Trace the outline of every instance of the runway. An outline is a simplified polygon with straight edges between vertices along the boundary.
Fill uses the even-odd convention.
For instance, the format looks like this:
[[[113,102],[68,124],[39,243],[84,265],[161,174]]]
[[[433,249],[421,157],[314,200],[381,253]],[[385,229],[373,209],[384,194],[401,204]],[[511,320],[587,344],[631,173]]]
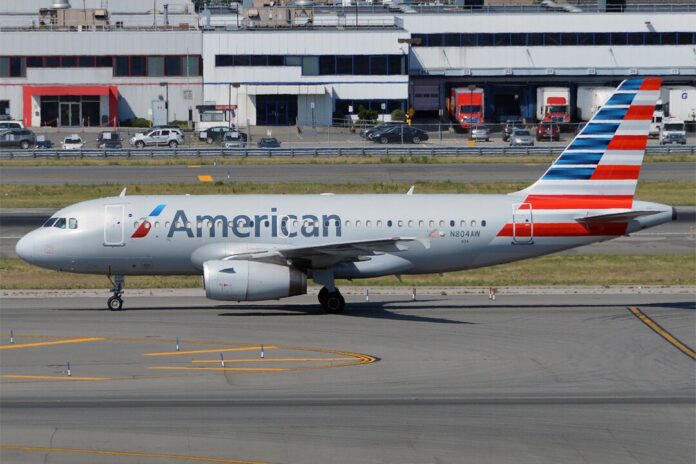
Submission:
[[[1,298],[1,458],[2,463],[47,462],[55,463],[216,462],[335,463],[374,462],[431,463],[489,462],[500,463],[692,463],[696,455],[693,439],[696,429],[694,360],[628,310],[633,306],[690,349],[696,347],[694,289],[679,293],[665,289],[646,294],[614,294],[607,290],[583,294],[500,294],[495,302],[481,295],[423,295],[413,303],[408,295],[347,296],[349,307],[344,315],[323,315],[313,296],[298,297],[281,302],[219,305],[187,291],[154,291],[153,296],[127,296],[128,312],[114,313],[102,310],[106,294],[71,297],[60,293],[6,294]]]
[[[402,164],[398,163],[374,165],[344,164],[314,164],[292,165],[283,164],[261,165],[195,165],[194,159],[191,166],[66,166],[2,167],[3,182],[12,185],[62,185],[66,183],[87,185],[100,184],[126,185],[168,183],[198,183],[197,175],[211,175],[215,181],[266,183],[284,182],[295,183],[332,183],[339,179],[343,182],[362,183],[384,182],[409,183],[429,181],[476,182],[530,182],[539,178],[549,168],[549,163],[520,164],[506,163],[495,164],[487,163],[433,164]],[[694,165],[690,162],[664,163],[645,163],[641,170],[641,180],[655,181],[694,180]]]

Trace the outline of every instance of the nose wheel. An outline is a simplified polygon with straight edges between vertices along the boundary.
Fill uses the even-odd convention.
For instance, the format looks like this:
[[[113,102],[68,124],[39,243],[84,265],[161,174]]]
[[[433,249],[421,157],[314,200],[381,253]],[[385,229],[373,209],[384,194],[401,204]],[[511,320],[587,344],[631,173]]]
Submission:
[[[112,284],[111,292],[114,294],[107,301],[107,306],[109,310],[114,311],[121,311],[123,304],[122,296],[123,292],[124,280],[125,282],[124,276],[119,276],[117,275],[113,281],[109,275],[109,279]]]
[[[327,313],[331,314],[335,314],[342,313],[345,308],[345,299],[337,288],[334,292],[330,292],[325,286],[320,291],[318,295],[318,299],[321,305],[323,310]]]

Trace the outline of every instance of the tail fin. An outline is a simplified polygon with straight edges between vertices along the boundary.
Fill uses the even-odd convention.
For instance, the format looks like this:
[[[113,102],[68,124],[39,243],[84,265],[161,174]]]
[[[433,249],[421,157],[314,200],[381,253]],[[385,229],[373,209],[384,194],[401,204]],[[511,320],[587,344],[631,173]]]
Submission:
[[[636,78],[623,81],[606,103],[593,116],[587,124],[540,179],[520,193],[527,194],[526,202],[536,209],[594,209],[631,208],[648,138],[651,121],[659,95],[662,79],[656,78]]]

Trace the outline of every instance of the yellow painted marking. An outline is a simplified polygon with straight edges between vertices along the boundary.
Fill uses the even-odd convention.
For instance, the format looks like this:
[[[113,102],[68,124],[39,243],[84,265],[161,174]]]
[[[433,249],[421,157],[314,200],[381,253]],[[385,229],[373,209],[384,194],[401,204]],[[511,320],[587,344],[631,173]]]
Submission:
[[[269,362],[313,362],[346,361],[355,361],[359,358],[351,357],[346,357],[342,358],[280,358],[236,359],[225,359],[224,363],[246,363]],[[193,363],[220,363],[220,360],[192,360]]]
[[[73,381],[104,381],[111,380],[110,378],[94,377],[54,376],[48,376],[26,375],[5,374],[0,376],[0,378],[16,379],[20,379],[27,380],[25,379],[48,380]]]
[[[69,448],[56,448],[29,446],[9,445],[0,445],[0,449],[11,450],[23,452],[56,453],[64,453],[94,455],[109,456],[147,458],[151,459],[172,460],[233,464],[271,464],[267,462],[231,459],[181,455],[158,453],[149,453],[122,451],[87,449]]]
[[[203,371],[226,371],[249,372],[282,372],[292,370],[287,368],[227,368],[219,367],[215,368],[205,367],[197,367],[175,366],[152,366],[148,369],[159,370],[180,370]]]
[[[192,351],[175,351],[163,352],[145,353],[142,355],[146,356],[169,356],[188,355],[192,354],[215,353],[227,352],[240,351],[259,351],[261,348],[261,346],[254,346],[252,347],[229,348],[221,349],[191,350]],[[264,346],[264,350],[277,349],[277,346]]]
[[[659,335],[675,347],[692,359],[696,360],[696,352],[688,346],[683,343],[667,331],[656,322],[636,307],[628,307],[629,311],[634,315],[642,322]]]
[[[198,180],[201,182],[213,182],[213,177],[210,175],[198,175]]]
[[[107,340],[104,338],[81,338],[79,339],[71,339],[54,341],[46,342],[41,342],[25,344],[19,344],[1,345],[0,349],[15,349],[36,347],[58,345],[64,344],[79,343],[102,341]]]
[[[201,168],[201,165],[189,165],[186,167],[194,169]]]

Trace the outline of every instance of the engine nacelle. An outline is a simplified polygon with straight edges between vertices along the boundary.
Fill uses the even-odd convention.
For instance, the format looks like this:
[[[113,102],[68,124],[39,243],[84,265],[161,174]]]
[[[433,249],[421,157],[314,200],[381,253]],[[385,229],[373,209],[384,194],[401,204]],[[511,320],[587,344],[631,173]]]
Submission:
[[[275,299],[304,294],[307,290],[307,277],[303,272],[288,266],[245,260],[210,260],[203,264],[204,285],[207,297],[214,300],[233,301],[254,301],[270,299]]]

